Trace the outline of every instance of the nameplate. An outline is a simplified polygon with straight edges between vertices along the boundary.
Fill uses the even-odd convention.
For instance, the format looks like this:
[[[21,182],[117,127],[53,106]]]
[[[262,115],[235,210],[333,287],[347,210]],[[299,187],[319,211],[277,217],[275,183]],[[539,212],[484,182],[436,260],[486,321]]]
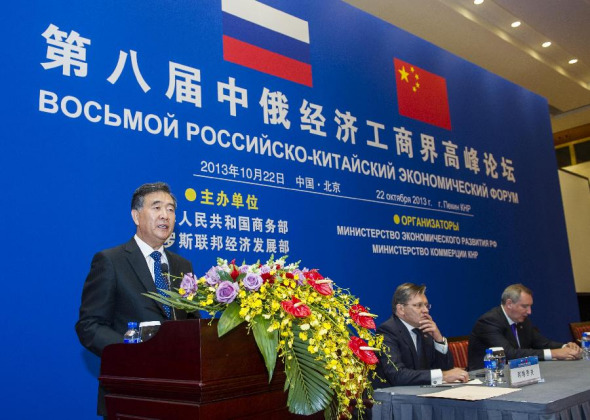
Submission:
[[[541,379],[539,362],[537,356],[525,357],[508,361],[507,367],[509,374],[510,386],[517,387],[538,383]]]

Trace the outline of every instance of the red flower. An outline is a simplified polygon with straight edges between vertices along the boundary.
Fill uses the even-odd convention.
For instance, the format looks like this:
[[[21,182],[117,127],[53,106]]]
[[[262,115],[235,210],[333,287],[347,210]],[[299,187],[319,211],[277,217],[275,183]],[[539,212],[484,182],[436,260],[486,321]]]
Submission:
[[[294,275],[292,273],[288,272],[286,272],[285,275],[285,277],[290,279],[294,279]]]
[[[313,269],[304,273],[306,279],[310,280],[320,280],[325,278],[316,270],[318,269]]]
[[[320,279],[316,280],[315,280],[308,278],[307,279],[308,284],[314,288],[317,292],[323,295],[330,295],[334,292],[331,285],[332,281],[328,279],[324,279],[320,274]]]
[[[235,259],[231,261],[230,266],[231,270],[230,275],[234,281],[236,280],[239,275],[240,274],[236,265],[235,264]]]
[[[349,342],[348,345],[355,355],[361,359],[364,362],[372,365],[378,363],[378,359],[372,350],[372,348],[367,346],[367,343],[359,337],[353,336]]]
[[[274,284],[274,276],[269,273],[262,273],[261,276],[263,280],[264,283],[267,283]]]
[[[281,304],[284,310],[288,313],[298,318],[304,318],[310,315],[311,311],[309,307],[303,303],[297,298],[293,296],[292,300],[282,301]]]
[[[264,283],[267,283],[274,284],[275,279],[273,275],[269,272],[264,272],[266,273],[261,273],[260,275],[263,280]],[[259,264],[259,268],[262,267],[262,264]]]
[[[371,329],[375,329],[376,327],[374,320],[366,310],[366,308],[359,304],[351,306],[349,313],[354,322],[361,327]]]

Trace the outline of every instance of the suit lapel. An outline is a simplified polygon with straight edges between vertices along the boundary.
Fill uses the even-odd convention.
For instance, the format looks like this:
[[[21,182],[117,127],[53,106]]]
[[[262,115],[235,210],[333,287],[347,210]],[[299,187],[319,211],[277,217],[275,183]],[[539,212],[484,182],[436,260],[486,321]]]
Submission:
[[[412,338],[410,333],[406,327],[403,323],[399,318],[395,317],[395,325],[398,330],[400,335],[405,343],[406,347],[407,348],[411,349],[411,354],[412,356],[414,369],[419,369],[420,365],[420,361],[417,354],[415,344]]]
[[[126,244],[125,249],[127,252],[127,258],[137,277],[147,292],[157,292],[155,284],[149,269],[145,258],[135,240],[133,238]],[[166,314],[161,303],[154,300],[151,301],[158,306],[164,317],[166,317]]]

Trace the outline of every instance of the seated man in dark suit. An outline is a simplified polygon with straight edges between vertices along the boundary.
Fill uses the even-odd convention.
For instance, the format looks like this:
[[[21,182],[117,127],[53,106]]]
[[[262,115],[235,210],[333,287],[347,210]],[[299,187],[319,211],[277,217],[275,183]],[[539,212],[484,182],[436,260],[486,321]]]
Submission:
[[[515,284],[507,287],[504,291],[501,298],[501,305],[492,309],[480,317],[473,328],[469,338],[468,358],[469,362],[469,370],[479,369],[483,368],[483,360],[486,348],[503,346],[507,360],[515,359],[530,356],[538,356],[540,360],[566,360],[577,359],[581,357],[581,348],[574,343],[565,344],[548,339],[539,333],[533,326],[529,318],[533,302],[532,291],[522,284]]]
[[[143,293],[168,288],[167,281],[162,269],[167,266],[171,275],[177,277],[193,271],[189,261],[165,249],[163,245],[173,231],[175,222],[176,200],[166,183],[143,184],[136,190],[131,200],[131,215],[136,227],[136,235],[124,244],[97,253],[94,257],[83,288],[78,320],[75,327],[81,344],[100,358],[104,347],[110,344],[121,343],[129,321],[164,321],[170,319],[182,319],[199,316],[170,308],[143,295]],[[99,388],[98,415],[106,415],[102,388]]]
[[[380,362],[377,366],[377,374],[387,382],[375,381],[375,388],[405,385],[436,385],[445,382],[468,382],[468,373],[462,369],[453,367],[453,358],[448,348],[447,340],[443,336],[429,313],[430,305],[425,295],[425,285],[420,286],[410,283],[404,283],[397,288],[394,294],[392,303],[393,315],[385,322],[378,327],[377,333],[384,335],[384,343],[389,349],[388,355],[393,365],[389,361],[387,354],[379,355]]]

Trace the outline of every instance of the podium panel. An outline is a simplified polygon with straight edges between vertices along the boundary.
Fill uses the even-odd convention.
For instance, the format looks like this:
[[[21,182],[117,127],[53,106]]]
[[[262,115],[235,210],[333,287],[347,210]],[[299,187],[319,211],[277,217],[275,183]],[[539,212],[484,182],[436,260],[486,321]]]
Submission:
[[[217,320],[201,320],[165,321],[155,336],[145,343],[133,344],[116,344],[106,347],[103,351],[99,381],[107,393],[105,400],[109,419],[160,420],[193,419],[299,419],[304,417],[289,413],[286,406],[287,395],[283,390],[285,379],[283,365],[278,361],[270,384],[263,358],[256,345],[253,335],[247,333],[245,325],[238,327],[221,338],[217,337]],[[323,418],[323,412],[305,418]]]

